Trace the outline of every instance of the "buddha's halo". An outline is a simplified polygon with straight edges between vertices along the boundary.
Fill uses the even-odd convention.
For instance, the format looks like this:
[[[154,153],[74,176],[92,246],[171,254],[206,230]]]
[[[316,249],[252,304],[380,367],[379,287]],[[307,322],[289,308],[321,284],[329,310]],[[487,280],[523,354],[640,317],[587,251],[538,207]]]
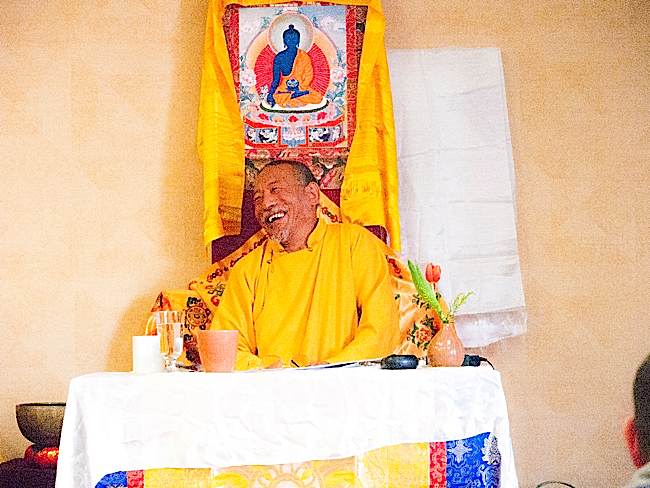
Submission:
[[[285,49],[283,38],[283,33],[292,23],[295,29],[300,33],[300,39],[299,48],[306,52],[310,50],[313,42],[313,24],[305,15],[292,12],[290,13],[285,13],[275,18],[271,23],[267,32],[268,40],[270,46],[276,53]]]

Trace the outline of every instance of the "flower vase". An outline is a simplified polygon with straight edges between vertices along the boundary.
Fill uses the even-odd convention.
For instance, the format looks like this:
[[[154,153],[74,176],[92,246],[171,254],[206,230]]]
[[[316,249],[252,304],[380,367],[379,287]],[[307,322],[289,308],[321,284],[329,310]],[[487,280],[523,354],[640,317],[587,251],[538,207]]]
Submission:
[[[429,366],[446,367],[458,367],[463,363],[465,351],[463,344],[457,334],[453,319],[446,323],[442,323],[440,328],[431,341],[427,352]]]

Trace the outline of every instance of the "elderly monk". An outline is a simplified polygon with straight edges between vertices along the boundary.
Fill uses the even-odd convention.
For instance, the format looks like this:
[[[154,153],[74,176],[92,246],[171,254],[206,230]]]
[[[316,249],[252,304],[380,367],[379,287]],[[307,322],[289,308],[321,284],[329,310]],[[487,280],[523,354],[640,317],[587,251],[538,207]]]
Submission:
[[[215,328],[236,330],[240,331],[236,369],[308,365],[377,358],[391,353],[399,341],[398,310],[381,241],[363,227],[352,224],[329,224],[318,218],[319,187],[309,169],[300,163],[291,161],[273,161],[263,168],[255,181],[254,202],[256,218],[270,238],[238,262],[233,270],[213,324]]]

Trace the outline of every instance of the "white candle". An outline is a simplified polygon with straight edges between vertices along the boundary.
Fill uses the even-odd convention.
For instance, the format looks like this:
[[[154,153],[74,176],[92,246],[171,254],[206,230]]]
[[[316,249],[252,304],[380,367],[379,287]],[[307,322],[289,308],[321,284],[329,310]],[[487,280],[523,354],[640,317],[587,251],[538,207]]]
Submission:
[[[163,359],[160,353],[160,341],[158,336],[132,336],[132,362],[133,372],[138,373],[146,373],[161,372],[164,370]]]

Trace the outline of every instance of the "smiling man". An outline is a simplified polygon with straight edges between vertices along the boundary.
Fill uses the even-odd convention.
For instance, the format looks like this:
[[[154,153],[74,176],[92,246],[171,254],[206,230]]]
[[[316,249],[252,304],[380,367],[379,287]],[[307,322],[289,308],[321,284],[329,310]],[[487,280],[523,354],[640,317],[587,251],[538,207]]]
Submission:
[[[352,224],[329,224],[318,218],[319,187],[310,171],[300,163],[289,161],[274,161],[263,168],[256,179],[254,195],[255,216],[270,239],[239,261],[233,270],[213,324],[216,329],[235,329],[240,331],[236,369],[320,364],[382,357],[393,351],[399,339],[398,312],[382,243],[365,228]]]

